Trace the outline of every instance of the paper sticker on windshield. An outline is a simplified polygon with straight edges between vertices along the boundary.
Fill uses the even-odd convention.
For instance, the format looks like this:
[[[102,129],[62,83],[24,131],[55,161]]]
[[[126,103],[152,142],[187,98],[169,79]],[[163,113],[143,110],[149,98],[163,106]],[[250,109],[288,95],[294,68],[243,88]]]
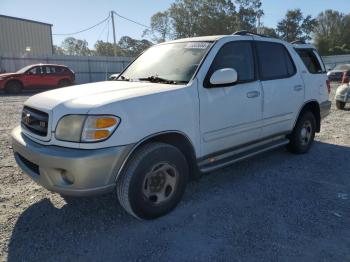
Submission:
[[[188,43],[185,47],[187,49],[206,49],[209,45],[209,43],[205,42],[192,42]]]

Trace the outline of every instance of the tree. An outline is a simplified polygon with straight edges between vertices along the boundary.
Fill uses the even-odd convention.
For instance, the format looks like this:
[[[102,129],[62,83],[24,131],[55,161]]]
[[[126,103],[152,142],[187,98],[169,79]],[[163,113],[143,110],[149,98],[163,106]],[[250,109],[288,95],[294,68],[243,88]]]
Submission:
[[[53,45],[53,54],[56,55],[64,55],[65,53],[63,48],[59,46],[55,45]]]
[[[94,48],[95,46],[95,50],[94,54],[100,56],[114,56],[114,46],[112,43],[106,42],[101,41],[103,40],[99,40],[95,43]],[[117,50],[116,55],[119,56],[124,56],[125,54],[125,52],[121,49],[119,45],[118,44],[116,48]]]
[[[240,7],[237,16],[238,16],[237,20],[239,29],[242,30],[246,30],[254,32],[256,29],[257,17],[261,17],[265,14],[264,13],[262,9],[262,4],[261,0],[236,0]]]
[[[150,35],[152,38],[152,40],[158,43],[171,39],[172,33],[171,23],[171,19],[168,11],[164,11],[166,12],[159,12],[155,14],[151,17],[151,28],[145,30],[143,36]]]
[[[138,55],[144,51],[145,50],[149,48],[152,44],[150,41],[144,39],[140,40],[137,40],[132,38],[128,36],[124,36],[119,40],[118,45],[123,51],[126,56],[134,57]]]
[[[64,51],[65,54],[70,55],[86,56],[91,55],[91,52],[88,47],[88,42],[85,40],[76,39],[72,37],[68,37],[62,42],[61,47]]]
[[[278,38],[278,35],[275,29],[273,28],[271,28],[263,26],[262,28],[261,26],[261,34],[271,37],[276,38]]]
[[[220,34],[227,34],[231,33],[237,29],[236,12],[234,4],[229,0],[177,0],[169,7],[169,14],[171,18],[175,38],[180,38],[198,36]]]
[[[165,12],[157,13],[151,17],[151,29],[146,31],[146,34],[152,35],[157,42],[175,38],[182,38],[207,35],[224,34],[231,34],[238,30],[247,30],[256,31],[256,26],[257,16],[262,16],[263,12],[261,8],[261,0],[237,0],[233,2],[232,0],[176,0]],[[238,7],[238,12],[235,8]]]
[[[321,54],[323,55],[344,54],[349,52],[350,34],[350,15],[346,15],[337,11],[331,10],[326,10],[318,15],[317,20],[317,25],[314,30],[315,36],[315,43]]]
[[[304,17],[300,9],[295,9],[293,10],[288,10],[284,19],[279,22],[277,26],[277,31],[280,37],[286,41],[291,42],[295,40],[301,40],[306,41],[311,39],[311,33],[317,24],[317,21],[309,15]]]

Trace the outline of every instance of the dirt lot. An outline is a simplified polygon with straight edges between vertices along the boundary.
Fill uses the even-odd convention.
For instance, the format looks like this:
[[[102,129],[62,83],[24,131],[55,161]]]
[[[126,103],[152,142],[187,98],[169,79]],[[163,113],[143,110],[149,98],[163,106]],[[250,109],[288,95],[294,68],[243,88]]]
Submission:
[[[58,195],[49,192],[34,183],[18,169],[12,156],[9,134],[11,129],[17,125],[22,104],[28,96],[0,96],[0,147],[0,260],[17,261],[159,261],[344,261],[350,261],[350,110],[338,111],[332,108],[332,114],[324,121],[321,133],[317,135],[316,141],[310,153],[305,155],[293,155],[281,149],[250,159],[220,171],[204,176],[200,181],[192,182],[188,187],[183,200],[177,209],[169,215],[154,221],[141,222],[126,214],[118,204],[114,195],[80,199],[72,204],[68,204]]]

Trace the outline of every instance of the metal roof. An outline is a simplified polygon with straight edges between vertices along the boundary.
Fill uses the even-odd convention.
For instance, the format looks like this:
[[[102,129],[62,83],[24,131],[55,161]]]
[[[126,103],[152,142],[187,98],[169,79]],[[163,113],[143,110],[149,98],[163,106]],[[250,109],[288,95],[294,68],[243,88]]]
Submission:
[[[0,17],[11,19],[22,21],[33,23],[35,23],[49,26],[53,26],[52,24],[41,22],[27,19],[19,18],[5,15],[1,15],[0,13]]]

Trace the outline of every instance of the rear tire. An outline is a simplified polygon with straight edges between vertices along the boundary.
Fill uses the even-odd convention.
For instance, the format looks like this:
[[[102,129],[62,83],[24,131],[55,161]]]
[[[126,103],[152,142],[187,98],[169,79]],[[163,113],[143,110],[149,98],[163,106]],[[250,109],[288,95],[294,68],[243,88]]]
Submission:
[[[316,119],[314,115],[311,111],[306,111],[300,115],[291,135],[289,136],[290,142],[287,146],[287,149],[291,152],[297,154],[302,154],[308,152],[314,140],[316,128]]]
[[[61,80],[60,80],[58,84],[58,87],[62,88],[60,87],[66,87],[71,85],[71,82],[69,80],[65,79]]]
[[[153,219],[166,214],[176,207],[180,201],[185,190],[189,174],[189,168],[185,156],[175,147],[170,144],[158,143],[150,143],[143,146],[133,155],[118,179],[116,186],[117,195],[120,203],[128,213],[139,219]]]
[[[21,92],[22,90],[22,86],[21,82],[17,81],[11,81],[7,83],[5,87],[5,92],[11,94],[17,94]]]
[[[341,101],[336,101],[336,108],[340,110],[343,110],[345,107],[346,103]]]

